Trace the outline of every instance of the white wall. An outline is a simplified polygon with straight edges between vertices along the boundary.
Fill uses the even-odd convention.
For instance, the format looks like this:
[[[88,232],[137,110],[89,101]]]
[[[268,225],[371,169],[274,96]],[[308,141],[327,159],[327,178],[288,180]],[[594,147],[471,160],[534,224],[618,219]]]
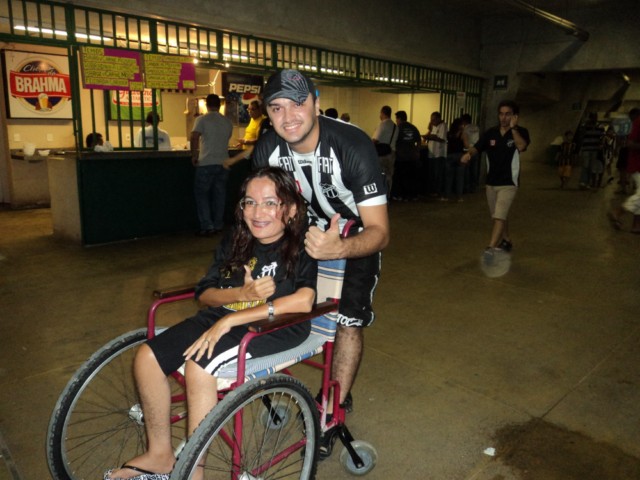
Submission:
[[[439,110],[440,95],[435,93],[402,94],[381,92],[377,90],[363,87],[333,87],[320,85],[318,89],[320,93],[320,105],[323,110],[333,107],[337,109],[340,115],[345,112],[350,114],[351,122],[364,130],[369,136],[373,135],[379,123],[379,114],[382,106],[387,105],[392,108],[392,119],[395,120],[395,112],[402,110],[407,112],[409,122],[413,123],[422,133],[426,133],[431,113]]]

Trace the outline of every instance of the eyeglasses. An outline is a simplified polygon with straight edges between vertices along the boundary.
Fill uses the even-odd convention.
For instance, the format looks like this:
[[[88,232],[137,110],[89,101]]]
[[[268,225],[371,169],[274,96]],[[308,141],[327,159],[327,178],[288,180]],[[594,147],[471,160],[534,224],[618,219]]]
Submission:
[[[240,203],[240,207],[244,212],[244,210],[249,211],[255,210],[258,206],[262,207],[265,211],[273,213],[281,206],[283,205],[283,202],[279,202],[275,200],[269,200],[259,203],[254,200],[250,199],[243,199]]]

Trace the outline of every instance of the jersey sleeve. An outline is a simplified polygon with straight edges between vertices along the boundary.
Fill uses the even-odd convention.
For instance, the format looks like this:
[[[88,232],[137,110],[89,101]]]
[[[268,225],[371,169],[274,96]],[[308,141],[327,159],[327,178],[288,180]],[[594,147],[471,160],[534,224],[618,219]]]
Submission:
[[[334,145],[340,145],[339,155],[342,159],[343,179],[346,187],[351,191],[356,204],[362,204],[373,205],[386,203],[386,185],[379,162],[377,153],[373,143],[366,134],[356,127],[347,125],[342,133],[340,131],[341,139]]]
[[[487,147],[489,135],[490,130],[486,130],[485,132],[481,134],[478,140],[473,146],[479,153],[483,152]]]

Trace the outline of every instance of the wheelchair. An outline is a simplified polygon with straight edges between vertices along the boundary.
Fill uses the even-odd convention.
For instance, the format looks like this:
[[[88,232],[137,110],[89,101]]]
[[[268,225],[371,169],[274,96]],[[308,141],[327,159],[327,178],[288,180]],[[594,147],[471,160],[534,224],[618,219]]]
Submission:
[[[240,344],[239,362],[222,368],[218,377],[219,401],[187,441],[185,379],[180,370],[169,377],[172,394],[171,423],[173,445],[177,460],[169,480],[190,479],[200,468],[206,479],[261,480],[290,478],[315,479],[319,454],[320,436],[329,431],[345,445],[339,460],[348,473],[358,476],[369,474],[377,462],[377,452],[371,444],[353,438],[345,424],[345,410],[338,402],[340,386],[330,377],[338,306],[346,260],[319,261],[317,299],[323,299],[310,313],[278,315],[272,322],[267,319],[254,322]],[[194,286],[163,292],[154,292],[156,298],[148,312],[147,327],[119,336],[94,353],[74,374],[57,401],[48,426],[46,450],[49,468],[55,480],[94,480],[102,477],[104,471],[142,453],[146,448],[144,420],[132,372],[133,359],[138,346],[165,329],[156,326],[156,313],[162,305],[194,298]],[[295,348],[269,356],[245,359],[247,346],[253,338],[304,321],[311,321],[311,333],[305,342]],[[321,371],[321,390],[316,400],[302,382],[292,376],[289,367],[301,363]],[[332,415],[327,414],[332,392]],[[312,358],[321,354],[322,361]]]

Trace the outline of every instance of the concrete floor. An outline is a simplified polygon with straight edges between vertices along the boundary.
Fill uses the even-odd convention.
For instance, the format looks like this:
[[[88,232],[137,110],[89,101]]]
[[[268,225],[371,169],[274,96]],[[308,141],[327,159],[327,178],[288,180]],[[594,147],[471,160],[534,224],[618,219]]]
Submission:
[[[490,225],[483,193],[468,195],[462,204],[442,204],[428,200],[390,205],[393,239],[384,256],[383,274],[376,299],[377,323],[366,332],[365,358],[354,390],[355,410],[347,419],[354,436],[376,445],[380,459],[369,479],[500,480],[523,479],[640,479],[640,297],[640,236],[612,230],[604,214],[612,202],[620,202],[613,185],[596,192],[558,189],[554,168],[531,162],[524,167],[523,186],[512,210],[513,264],[508,275],[487,279],[479,267],[480,254],[487,241]],[[55,400],[75,369],[103,343],[125,331],[142,326],[152,289],[197,280],[210,260],[216,240],[198,238],[189,233],[91,248],[65,244],[53,238],[49,210],[0,211],[0,452],[7,468],[0,468],[0,479],[49,479],[44,450],[46,427]],[[318,479],[346,478],[336,455],[319,466]],[[496,456],[484,454],[486,448],[496,448]]]

